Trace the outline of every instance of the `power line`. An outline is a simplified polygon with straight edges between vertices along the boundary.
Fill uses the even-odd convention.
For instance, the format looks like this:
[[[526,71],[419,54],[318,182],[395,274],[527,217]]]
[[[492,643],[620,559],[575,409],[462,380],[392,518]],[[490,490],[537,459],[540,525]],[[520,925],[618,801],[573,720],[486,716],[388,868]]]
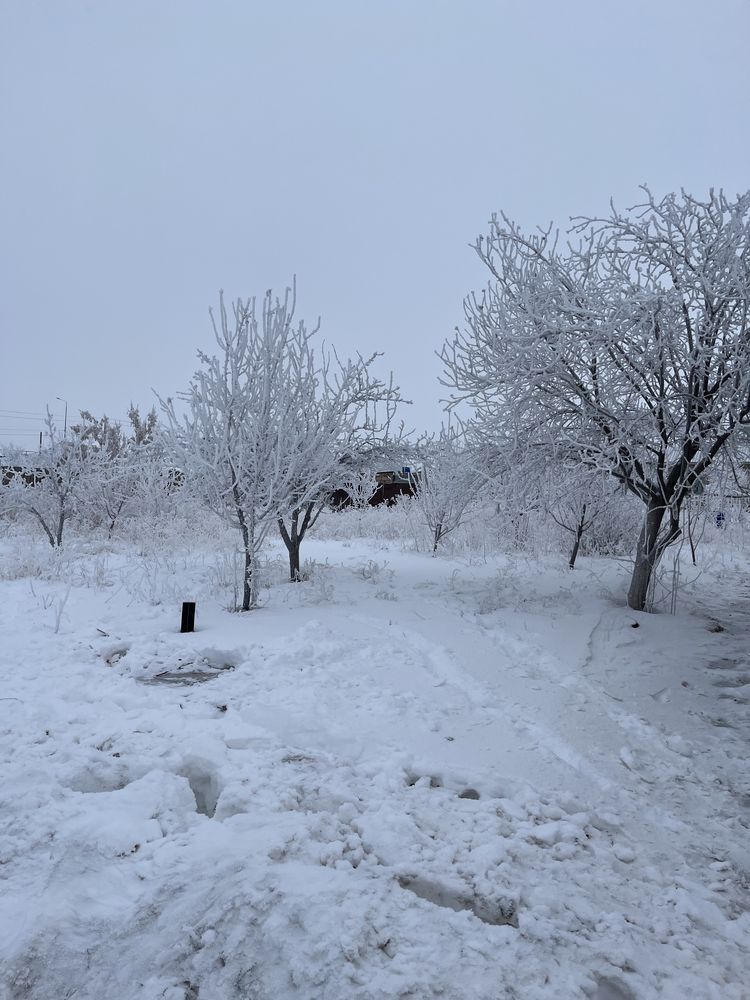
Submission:
[[[40,416],[43,420],[47,414],[38,414],[38,412],[30,411],[22,411],[10,409],[6,409],[0,408],[0,413],[5,414],[12,414],[24,416],[35,417]]]
[[[9,427],[0,427],[0,434],[6,435],[17,435],[24,436],[32,435],[36,437],[43,433],[45,437],[49,436],[47,432],[41,429],[32,429]]]
[[[17,420],[38,422],[42,422],[46,421],[46,417],[17,416],[0,411],[0,419],[7,420]]]
[[[0,416],[6,416],[13,419],[38,419],[45,420],[47,417],[47,413],[36,413],[29,411],[18,411],[0,408]],[[56,416],[55,412],[49,415]]]

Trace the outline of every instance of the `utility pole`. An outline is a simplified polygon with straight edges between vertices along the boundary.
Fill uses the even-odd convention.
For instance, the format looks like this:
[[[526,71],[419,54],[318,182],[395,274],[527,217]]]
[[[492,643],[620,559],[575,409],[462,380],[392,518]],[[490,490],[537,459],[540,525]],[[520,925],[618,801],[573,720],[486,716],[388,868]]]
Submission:
[[[68,404],[67,400],[66,400],[61,397],[56,397],[57,400],[64,402],[65,406],[64,417],[64,439],[68,438],[67,437],[67,424]]]

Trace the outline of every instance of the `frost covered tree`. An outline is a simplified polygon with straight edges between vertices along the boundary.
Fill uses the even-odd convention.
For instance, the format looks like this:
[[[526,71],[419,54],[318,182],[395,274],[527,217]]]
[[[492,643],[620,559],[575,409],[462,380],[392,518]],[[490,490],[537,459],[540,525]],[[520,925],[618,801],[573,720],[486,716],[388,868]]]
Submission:
[[[683,192],[656,199],[646,188],[643,202],[622,213],[613,206],[607,216],[574,219],[566,241],[550,228],[528,235],[504,215],[492,218],[489,233],[474,246],[491,277],[485,291],[465,299],[466,326],[440,353],[445,365],[444,383],[453,389],[453,402],[468,401],[474,408],[473,426],[490,441],[494,434],[518,433],[537,443],[564,448],[576,460],[611,473],[644,503],[644,514],[628,596],[630,607],[644,609],[654,569],[665,549],[680,535],[683,502],[750,415],[750,329],[747,322],[750,287],[750,192],[733,200],[713,191],[703,202]]]
[[[120,422],[110,420],[106,414],[97,419],[89,410],[82,410],[80,414],[80,420],[71,425],[71,432],[79,438],[83,445],[88,445],[92,451],[103,452],[113,457],[121,453],[125,445],[125,439]]]
[[[87,444],[84,448],[81,474],[75,489],[79,513],[93,526],[106,526],[108,537],[112,535],[117,524],[133,505],[138,481],[138,471],[129,454],[123,450],[114,454]]]
[[[732,442],[728,449],[720,468],[710,478],[704,485],[708,492],[715,493],[718,489],[719,495],[750,500],[750,424],[743,426]]]
[[[574,569],[584,535],[589,531],[611,503],[614,495],[613,483],[608,475],[579,463],[573,465],[562,462],[547,465],[542,496],[546,512],[558,526],[574,537],[568,563],[570,569]]]
[[[128,418],[131,428],[131,437],[133,444],[140,446],[153,444],[157,436],[158,420],[156,409],[152,407],[145,417],[141,417],[139,408],[131,403],[128,412]]]
[[[267,292],[259,309],[254,298],[236,301],[228,309],[221,295],[218,315],[210,312],[219,355],[198,354],[202,365],[182,398],[188,411],[181,420],[171,399],[163,402],[171,446],[185,472],[194,480],[205,504],[240,529],[244,553],[242,611],[256,607],[258,592],[257,556],[270,528],[278,527],[289,551],[291,579],[299,577],[299,548],[325,492],[335,480],[342,453],[378,434],[391,415],[398,396],[396,388],[371,377],[370,367],[375,357],[341,363],[336,356],[315,355],[312,340],[317,332],[294,320],[296,294],[293,286],[280,299]],[[386,405],[387,417],[381,422],[375,408],[380,401]]]
[[[62,546],[65,526],[76,508],[78,484],[84,471],[84,449],[80,436],[74,432],[61,436],[48,409],[46,420],[46,447],[37,455],[31,456],[24,452],[11,450],[7,457],[7,465],[3,471],[3,482],[0,502],[4,511],[30,514],[39,525],[53,549]]]
[[[376,471],[372,466],[358,466],[347,465],[341,484],[341,489],[351,506],[360,511],[367,509],[377,490]]]
[[[341,362],[337,356],[322,352],[316,356],[309,338],[298,352],[303,363],[294,366],[294,380],[287,383],[287,391],[294,390],[299,396],[299,417],[293,417],[288,424],[287,439],[293,455],[303,450],[307,456],[287,500],[279,504],[277,523],[289,557],[290,581],[300,581],[300,547],[303,540],[333,496],[352,483],[352,466],[369,460],[389,444],[390,429],[400,395],[392,380],[385,382],[374,377],[370,370],[378,355]]]
[[[477,494],[482,478],[477,471],[476,456],[468,449],[461,433],[449,424],[443,426],[438,434],[419,442],[415,450],[421,465],[421,472],[417,482],[414,503],[424,523],[431,533],[433,556],[437,551],[440,542],[462,524],[477,501]]]
[[[54,548],[62,544],[65,526],[74,514],[95,526],[104,525],[110,536],[122,516],[141,508],[153,477],[151,468],[159,450],[154,440],[157,413],[153,410],[142,420],[137,408],[132,406],[129,413],[130,433],[106,416],[97,419],[88,411],[81,411],[79,421],[71,425],[64,436],[60,434],[49,413],[47,417],[46,446],[40,453],[31,455],[16,449],[9,453],[4,471],[1,501],[3,509],[32,515]]]
[[[72,425],[71,432],[80,443],[82,466],[75,490],[79,511],[94,524],[104,524],[110,537],[118,521],[139,508],[153,457],[157,416],[154,408],[142,419],[137,407],[131,405],[128,413],[129,427],[124,430],[120,423],[111,420],[105,415],[98,419],[88,411],[80,411],[80,421]]]

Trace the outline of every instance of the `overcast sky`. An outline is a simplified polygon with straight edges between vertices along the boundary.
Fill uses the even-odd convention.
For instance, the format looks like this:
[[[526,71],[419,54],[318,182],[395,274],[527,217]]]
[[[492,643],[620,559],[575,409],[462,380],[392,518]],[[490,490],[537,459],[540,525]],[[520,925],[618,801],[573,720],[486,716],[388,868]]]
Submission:
[[[683,186],[698,195],[715,185],[733,194],[750,187],[750,3],[746,0],[566,0],[369,0],[171,0],[0,0],[0,321],[3,375],[0,391],[0,439],[33,445],[46,405],[62,418],[66,398],[71,421],[81,408],[122,418],[130,401],[149,408],[153,389],[168,395],[185,388],[200,349],[213,349],[207,311],[222,287],[231,298],[283,287],[297,274],[299,317],[322,320],[321,334],[343,353],[381,351],[413,405],[406,418],[419,429],[440,423],[437,349],[461,320],[463,295],[486,280],[470,245],[494,211],[503,209],[527,226],[605,210],[611,195],[621,205],[633,204],[644,181],[660,194]]]

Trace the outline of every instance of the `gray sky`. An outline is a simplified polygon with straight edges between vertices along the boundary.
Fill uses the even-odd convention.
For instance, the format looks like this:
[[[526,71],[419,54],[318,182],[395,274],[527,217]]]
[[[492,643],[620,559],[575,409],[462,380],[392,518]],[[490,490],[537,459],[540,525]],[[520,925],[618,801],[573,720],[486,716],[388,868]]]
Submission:
[[[463,295],[486,280],[469,244],[483,230],[493,210],[505,210],[527,226],[605,210],[611,194],[622,205],[632,204],[645,180],[658,194],[684,186],[696,194],[721,186],[733,194],[749,187],[750,5],[747,0],[567,0],[453,0],[265,0],[0,0],[0,321],[3,373],[0,395],[0,441],[33,444],[46,404],[62,419],[64,397],[71,417],[81,408],[122,418],[130,400],[148,409],[154,388],[166,395],[183,389],[196,365],[196,349],[213,349],[207,311],[222,287],[230,297],[282,287],[297,273],[299,317],[322,320],[322,334],[343,353],[383,351],[406,395],[414,399],[407,423],[434,428],[440,421],[439,363],[433,353],[461,320]]]

